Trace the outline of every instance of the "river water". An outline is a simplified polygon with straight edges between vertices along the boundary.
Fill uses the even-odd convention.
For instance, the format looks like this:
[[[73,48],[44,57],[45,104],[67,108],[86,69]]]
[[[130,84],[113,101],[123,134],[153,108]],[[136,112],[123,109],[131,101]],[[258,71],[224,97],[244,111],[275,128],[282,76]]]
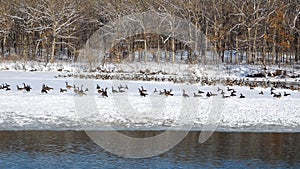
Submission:
[[[155,157],[140,159],[132,159],[116,156],[104,150],[96,144],[82,131],[0,131],[0,168],[77,168],[300,168],[300,133],[254,133],[248,132],[244,133],[234,132],[216,132],[203,144],[198,143],[199,132],[195,131],[191,131],[183,141],[172,149],[165,153]],[[129,135],[135,137],[147,137],[159,134],[159,131],[122,131],[123,134]]]

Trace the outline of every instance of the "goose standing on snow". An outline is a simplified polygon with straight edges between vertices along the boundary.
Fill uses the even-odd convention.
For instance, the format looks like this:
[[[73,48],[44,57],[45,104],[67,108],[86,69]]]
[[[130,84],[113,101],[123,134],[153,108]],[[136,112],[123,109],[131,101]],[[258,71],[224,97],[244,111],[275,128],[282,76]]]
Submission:
[[[72,85],[69,85],[67,81],[65,83],[66,85],[66,87],[69,91],[72,87]]]
[[[86,94],[83,90],[83,85],[81,85],[81,87],[79,91],[78,90],[78,95],[81,96],[86,95]]]
[[[230,96],[226,96],[223,94],[222,93],[222,98],[230,98]]]
[[[280,98],[281,98],[281,93],[278,94],[274,93],[273,97]]]
[[[194,97],[202,97],[201,94],[198,94],[194,93]]]
[[[172,91],[172,90],[171,88],[168,92],[165,88],[164,91],[165,96],[173,96]]]
[[[183,90],[183,92],[182,96],[185,98],[189,97],[189,95],[185,93],[185,90]]]
[[[128,90],[128,88],[129,90],[128,85],[125,85],[124,89]]]
[[[229,89],[231,88],[227,87],[227,91],[233,91],[235,89]]]
[[[53,90],[53,88],[48,86],[44,84],[43,83],[42,88],[43,88],[48,91]]]
[[[86,94],[83,90],[79,90],[81,91],[78,91],[78,95],[81,96],[86,95]]]
[[[48,92],[43,84],[41,91],[41,93],[47,94]]]
[[[17,84],[17,89],[20,90],[24,90],[28,92],[30,92],[32,88],[31,87],[31,86],[24,83],[21,84],[23,84],[23,88],[20,88]]]
[[[60,93],[68,92],[67,91],[67,89],[64,89],[60,88]]]
[[[240,97],[241,98],[245,98],[245,97],[241,92]]]
[[[16,85],[18,91],[21,91],[25,89],[21,87],[18,86],[20,85]]]
[[[230,96],[233,97],[237,95],[233,92],[232,91]]]
[[[284,96],[290,96],[292,94],[289,94],[285,92],[284,91]]]
[[[141,97],[146,97],[148,94],[143,91],[143,89],[139,89],[141,88],[138,89]]]
[[[114,89],[113,85],[111,88],[112,88],[112,93],[118,93],[118,91]]]
[[[107,88],[105,88],[105,89],[102,93],[102,97],[108,97]]]
[[[118,92],[120,93],[124,93],[126,91],[122,89],[123,87],[118,86]]]

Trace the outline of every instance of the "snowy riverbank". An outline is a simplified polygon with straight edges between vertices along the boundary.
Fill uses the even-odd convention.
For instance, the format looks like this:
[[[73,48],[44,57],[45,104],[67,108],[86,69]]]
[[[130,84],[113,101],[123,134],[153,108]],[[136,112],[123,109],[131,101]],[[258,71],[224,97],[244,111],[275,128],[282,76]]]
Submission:
[[[89,94],[80,98],[84,103],[84,97],[88,98],[92,97],[97,107],[97,111],[87,109],[88,113],[77,112],[76,106],[79,97],[70,90],[66,93],[60,93],[59,88],[65,88],[65,80],[72,84],[75,83],[79,86],[88,82],[69,78],[53,78],[58,72],[29,72],[1,71],[0,74],[1,79],[0,83],[7,83],[11,85],[12,90],[8,91],[0,90],[0,130],[24,130],[28,129],[49,130],[74,129],[80,131],[82,126],[93,129],[100,129],[110,125],[122,129],[142,129],[162,129],[171,126],[177,126],[186,125],[187,122],[197,130],[206,125],[211,115],[212,109],[219,109],[214,98],[201,97],[197,98],[192,97],[195,88],[199,89],[206,92],[210,91],[214,93],[218,93],[216,87],[175,84],[168,82],[116,81],[112,82],[103,80],[89,80],[89,84],[96,85],[105,86],[109,88],[109,98],[104,98],[97,93],[95,89],[89,89]],[[233,86],[238,95],[241,93],[247,97],[243,100],[238,97],[234,97],[222,100],[223,107],[218,112],[216,124],[218,124],[218,130],[229,131],[233,130],[267,131],[293,131],[300,132],[300,117],[299,110],[300,92],[281,89],[277,89],[276,92],[282,92],[286,91],[292,95],[278,99],[270,95],[270,89],[257,87],[254,91],[246,87]],[[165,101],[164,109],[160,111],[151,111],[150,98],[156,98]],[[123,111],[118,108],[116,101],[123,101],[129,98],[131,105],[136,111]],[[110,86],[120,84],[127,84],[129,88],[127,92],[114,94],[111,93]],[[174,97],[167,97],[152,93],[155,87],[159,90],[165,89],[173,89]],[[16,91],[16,85],[22,85],[22,83],[30,84],[32,88],[32,92]],[[192,106],[196,103],[198,112],[189,112],[189,108],[185,108],[181,114],[180,110],[183,102]],[[145,98],[139,97],[138,88],[142,85],[148,90],[149,96]],[[55,89],[47,94],[43,94],[40,92],[43,82]],[[187,93],[191,96],[183,101],[182,94],[182,89],[186,89]],[[266,95],[258,94],[262,90]],[[86,103],[88,109],[90,103]],[[222,87],[225,92],[226,87]]]

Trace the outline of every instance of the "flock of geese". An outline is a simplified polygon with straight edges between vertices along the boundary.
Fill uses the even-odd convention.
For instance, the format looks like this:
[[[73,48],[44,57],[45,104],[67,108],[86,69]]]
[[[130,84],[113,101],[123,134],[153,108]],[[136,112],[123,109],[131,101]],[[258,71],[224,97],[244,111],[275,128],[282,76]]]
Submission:
[[[193,93],[193,95],[189,95],[185,90],[182,90],[182,97],[186,98],[193,97],[204,97],[208,98],[211,97],[220,96],[223,98],[229,98],[233,97],[246,98],[245,94],[240,93],[238,95],[236,90],[232,87],[228,87],[233,85],[242,86],[239,84],[244,83],[249,86],[249,90],[253,90],[262,82],[245,82],[241,80],[237,81],[238,80],[232,80],[226,79],[227,89],[223,89],[219,88],[214,93],[210,91],[205,91],[199,90]],[[296,89],[292,86],[288,86],[285,84],[270,82],[267,81],[259,85],[266,88],[268,87],[263,85],[272,85],[270,88],[270,95],[276,98],[286,97],[292,95],[284,91],[283,95],[281,92],[276,92],[276,88],[287,89],[294,91]],[[119,84],[121,85],[115,87],[113,86],[110,87],[111,91],[108,90],[108,87],[102,88],[97,83],[96,89],[97,93],[103,97],[109,97],[109,93],[110,94],[124,93],[128,91],[129,87],[126,85]],[[71,85],[66,81],[64,87],[59,89],[59,93],[64,93],[69,91],[73,91],[76,95],[81,96],[87,95],[87,92],[90,90],[87,88],[83,89],[83,85],[77,87],[75,84]],[[158,90],[155,88],[152,94],[160,95],[168,97],[171,96],[175,96],[172,89],[167,90],[167,89]],[[30,92],[33,88],[28,84],[24,83],[21,85],[16,85],[16,89],[19,91],[23,91]],[[49,86],[45,84],[42,84],[40,93],[47,94],[55,88]],[[138,92],[141,97],[145,97],[149,95],[146,89],[141,85],[139,89],[138,87]],[[0,86],[0,90],[10,91],[11,87],[8,83],[4,83]],[[266,94],[262,90],[256,94],[260,95]],[[300,86],[298,90],[300,93]]]

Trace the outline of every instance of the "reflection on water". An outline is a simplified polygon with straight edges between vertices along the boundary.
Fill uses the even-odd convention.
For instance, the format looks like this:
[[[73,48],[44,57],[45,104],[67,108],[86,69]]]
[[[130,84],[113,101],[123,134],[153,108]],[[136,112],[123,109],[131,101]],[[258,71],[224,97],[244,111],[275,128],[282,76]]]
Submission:
[[[105,151],[91,140],[84,132],[68,131],[2,131],[0,134],[0,168],[230,168],[234,167],[245,168],[251,167],[260,168],[271,168],[275,167],[284,168],[289,167],[296,168],[300,168],[300,134],[280,133],[214,133],[210,139],[203,144],[197,143],[200,132],[190,132],[188,136],[178,145],[169,151],[159,156],[145,159],[128,159],[116,156]],[[135,137],[149,137],[160,133],[159,131],[122,131],[123,134],[129,135]]]

